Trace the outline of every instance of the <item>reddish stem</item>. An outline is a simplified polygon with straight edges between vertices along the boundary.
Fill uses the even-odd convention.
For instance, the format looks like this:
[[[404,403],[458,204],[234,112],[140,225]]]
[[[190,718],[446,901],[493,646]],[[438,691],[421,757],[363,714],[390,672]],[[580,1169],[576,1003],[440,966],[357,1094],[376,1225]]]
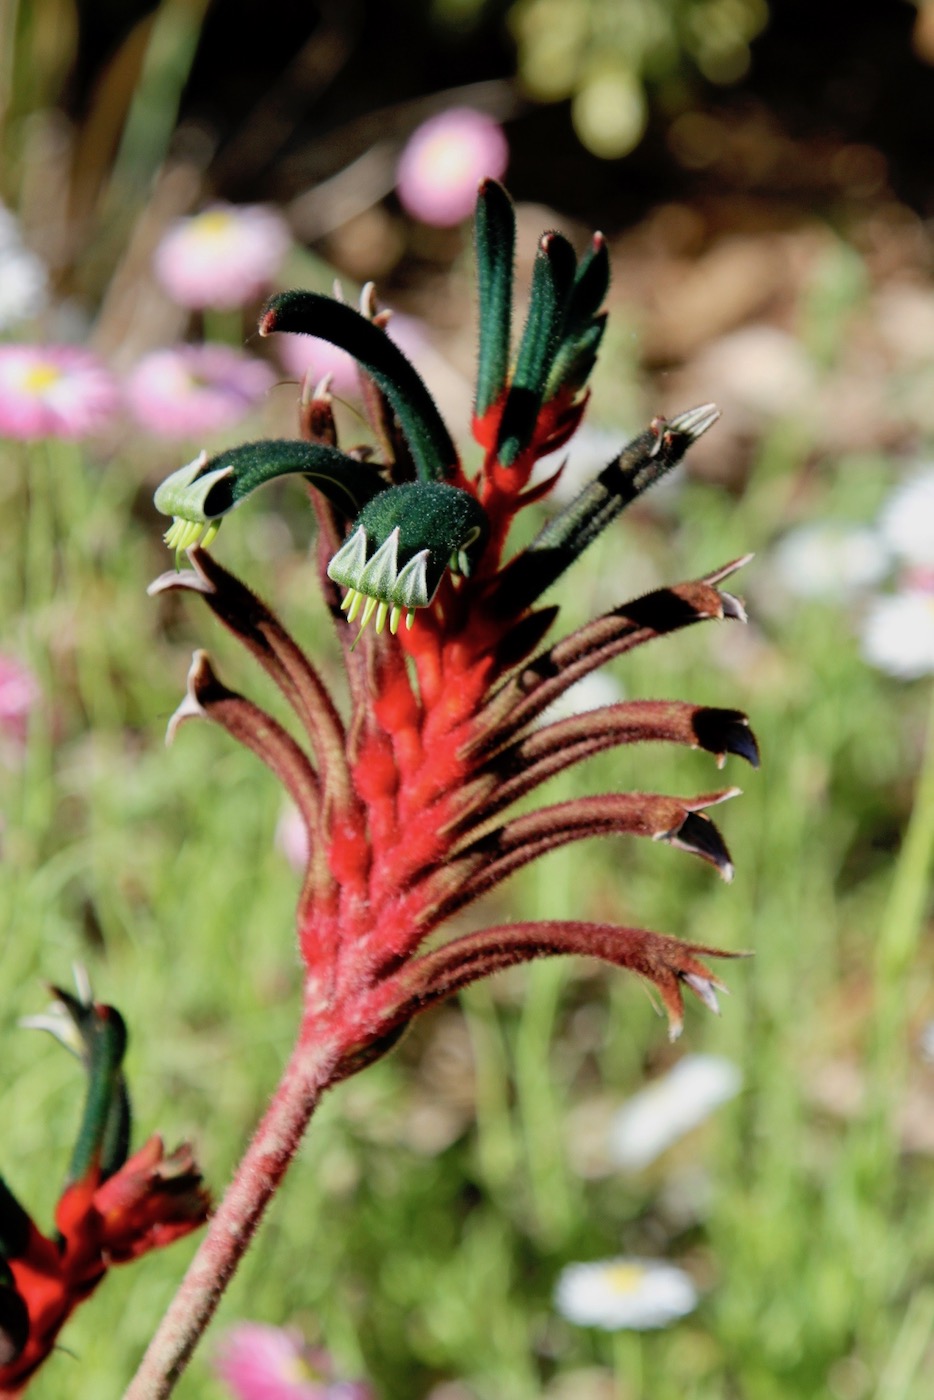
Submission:
[[[268,1204],[277,1189],[300,1144],[309,1121],[324,1091],[333,1081],[341,1053],[335,1041],[314,1036],[306,1042],[300,1038],[283,1073],[280,1083],[190,1266],[124,1396],[124,1400],[160,1400],[171,1395],[250,1242]]]

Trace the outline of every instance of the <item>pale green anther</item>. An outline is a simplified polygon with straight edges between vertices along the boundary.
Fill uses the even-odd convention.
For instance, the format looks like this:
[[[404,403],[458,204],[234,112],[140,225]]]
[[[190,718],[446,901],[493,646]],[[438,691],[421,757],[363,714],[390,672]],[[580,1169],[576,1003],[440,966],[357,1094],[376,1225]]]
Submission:
[[[218,534],[220,519],[211,520],[204,512],[204,503],[208,494],[217,482],[232,475],[233,469],[230,465],[199,476],[207,462],[207,453],[202,450],[198,457],[173,473],[159,486],[154,496],[154,504],[161,514],[173,516],[173,522],[164,535],[164,542],[175,551],[178,561],[183,552],[197,543],[206,548]]]

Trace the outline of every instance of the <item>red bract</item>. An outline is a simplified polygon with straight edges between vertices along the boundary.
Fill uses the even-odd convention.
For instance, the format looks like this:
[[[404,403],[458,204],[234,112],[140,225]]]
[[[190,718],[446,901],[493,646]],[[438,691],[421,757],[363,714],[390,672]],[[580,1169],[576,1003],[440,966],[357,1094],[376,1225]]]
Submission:
[[[112,1264],[124,1263],[167,1244],[202,1225],[210,1206],[190,1147],[185,1143],[166,1157],[161,1138],[155,1135],[128,1160],[129,1104],[121,1067],[127,1037],[117,1010],[54,989],[59,1000],[54,1014],[28,1022],[51,1031],[83,1060],[89,1079],[87,1102],[69,1172],[69,1180],[55,1209],[55,1235],[43,1236],[0,1178],[0,1397],[17,1395],[51,1352],[59,1332],[76,1306],[90,1295]]]
[[[383,461],[377,466],[339,453],[327,389],[304,395],[303,441],[256,443],[175,473],[156,500],[178,517],[169,537],[177,544],[208,529],[261,482],[286,471],[307,476],[320,527],[319,581],[343,642],[352,713],[343,717],[316,669],[273,613],[201,548],[189,551],[193,570],[164,575],[153,590],[194,590],[251,651],[291,704],[308,743],[300,746],[274,718],[219,680],[205,652],[195,654],[186,697],[171,726],[198,714],[213,719],[260,756],[286,786],[307,828],[309,856],[298,911],[298,935],[306,970],[306,1034],[339,1045],[338,1078],[386,1048],[414,1014],[480,977],[548,953],[588,953],[637,972],[660,989],[673,1035],[681,1028],[683,983],[714,1008],[716,979],[698,958],[722,953],[638,929],[573,921],[504,924],[422,951],[445,921],[527,863],[559,845],[594,835],[642,835],[698,855],[732,877],[725,843],[704,811],[734,794],[732,787],[691,799],[632,792],[581,798],[508,819],[510,806],[553,775],[602,750],[642,740],[679,743],[757,762],[756,744],[742,713],[667,701],[629,701],[547,725],[539,723],[546,707],[582,676],[635,647],[704,619],[744,618],[739,600],[717,587],[737,564],[621,606],[536,653],[558,610],[535,601],[623,506],[674,463],[718,415],[710,404],[669,421],[657,419],[517,556],[503,558],[513,517],[551,486],[529,486],[534,463],[570,438],[587,404],[582,391],[605,320],[599,309],[609,272],[601,236],[580,264],[559,234],[542,238],[526,329],[512,370],[508,369],[512,210],[498,185],[482,188],[478,228],[482,345],[474,434],[486,451],[479,476],[470,479],[420,380],[383,332],[368,294],[363,313],[311,293],[285,293],[268,304],[261,333],[304,331],[333,338],[361,360]],[[340,613],[371,615],[395,629],[404,610],[410,626],[354,640]],[[403,576],[421,564],[423,579],[407,593]],[[346,534],[341,515],[358,514]]]

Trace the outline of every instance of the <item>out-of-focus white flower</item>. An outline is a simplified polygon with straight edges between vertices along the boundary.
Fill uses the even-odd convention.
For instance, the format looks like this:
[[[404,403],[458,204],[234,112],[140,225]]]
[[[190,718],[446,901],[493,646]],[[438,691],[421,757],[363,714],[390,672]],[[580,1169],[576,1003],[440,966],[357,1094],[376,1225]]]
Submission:
[[[910,589],[895,594],[876,597],[863,619],[861,638],[862,654],[869,664],[898,678],[908,680],[934,673],[934,592],[920,589]]]
[[[575,434],[569,446],[540,459],[534,470],[533,481],[537,482],[552,476],[563,464],[563,470],[550,495],[553,501],[564,504],[573,500],[586,485],[618,456],[622,448],[633,436],[633,432],[625,428],[616,429],[591,425],[585,421]],[[670,473],[653,487],[653,494],[671,489],[669,484],[676,479],[677,473]]]
[[[47,270],[39,257],[23,244],[18,220],[0,201],[0,331],[4,331],[22,321],[41,313],[48,301]]]
[[[275,846],[284,856],[289,865],[299,873],[304,872],[308,861],[309,850],[307,830],[303,819],[297,808],[291,802],[284,807],[277,823],[274,839]]]
[[[404,147],[397,168],[397,194],[404,208],[421,222],[440,227],[450,227],[469,217],[474,210],[478,184],[486,177],[501,178],[508,161],[508,145],[501,127],[488,115],[470,108],[455,107],[427,120],[416,129]]]
[[[620,702],[626,697],[623,687],[613,676],[601,671],[594,671],[571,686],[543,712],[542,722],[547,723],[579,715],[598,708]]]
[[[578,1325],[599,1327],[608,1330],[649,1330],[663,1327],[691,1312],[697,1306],[698,1296],[694,1283],[688,1274],[676,1266],[657,1260],[624,1257],[609,1260],[569,1265],[560,1273],[555,1292],[555,1305],[559,1313],[569,1321]]]
[[[634,1095],[616,1115],[610,1129],[609,1154],[614,1165],[632,1171],[640,1170],[653,1161],[672,1144],[705,1121],[717,1107],[735,1097],[742,1085],[742,1072],[732,1061],[719,1056],[699,1054],[684,1057],[667,1073]]]
[[[857,592],[873,587],[881,581],[890,567],[889,551],[880,533],[869,527],[825,521],[801,526],[788,532],[777,544],[773,553],[774,570],[780,583],[789,593],[801,598],[845,601]]]
[[[897,487],[884,506],[879,519],[879,528],[882,536],[894,554],[907,565],[923,569],[934,567],[934,468],[928,466]]]
[[[291,235],[282,216],[266,205],[236,206],[218,202],[195,216],[180,219],[170,226],[153,255],[156,275],[171,298],[181,306],[192,309],[232,309],[243,306],[268,291],[291,245]]]
[[[731,417],[751,423],[794,415],[805,411],[815,389],[815,371],[799,342],[788,333],[767,325],[755,325],[733,331],[710,344],[699,356],[695,368],[702,381],[724,385],[724,392],[718,395],[718,402]]]

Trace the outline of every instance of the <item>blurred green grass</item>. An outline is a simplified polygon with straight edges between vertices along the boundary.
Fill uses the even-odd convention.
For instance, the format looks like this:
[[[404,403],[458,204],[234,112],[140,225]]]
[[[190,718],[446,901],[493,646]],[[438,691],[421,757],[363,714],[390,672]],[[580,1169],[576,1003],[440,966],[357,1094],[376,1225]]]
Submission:
[[[927,686],[900,687],[867,671],[837,608],[772,602],[762,623],[707,625],[647,647],[611,668],[630,696],[671,696],[748,709],[764,753],[758,774],[730,760],[722,776],[707,755],[633,747],[553,782],[548,797],[627,786],[690,794],[736,780],[746,791],[719,815],[738,870],[731,888],[675,850],[615,840],[564,849],[519,875],[490,905],[464,914],[465,927],[510,914],[613,918],[756,954],[717,968],[731,988],[719,1020],[690,1005],[682,1047],[732,1056],[747,1078],[743,1096],[674,1156],[704,1172],[710,1203],[683,1222],[662,1207],[671,1160],[636,1177],[578,1175],[573,1166],[574,1110],[598,1094],[619,1102],[671,1058],[662,1021],[636,981],[580,962],[553,962],[502,977],[414,1030],[394,1055],[331,1093],[178,1395],[220,1397],[207,1365],[214,1339],[236,1317],[296,1323],[334,1349],[348,1373],[370,1374],[385,1400],[424,1396],[435,1381],[460,1377],[480,1400],[529,1400],[590,1367],[617,1368],[619,1397],[923,1397],[934,1314],[932,1159],[901,1153],[895,1121],[929,993],[929,952],[892,967],[880,1002],[873,989],[876,944],[920,755]],[[131,1028],[128,1068],[139,1133],[193,1138],[210,1182],[220,1191],[277,1079],[299,1011],[299,973],[291,929],[296,880],[273,844],[281,797],[268,773],[208,725],[187,725],[165,751],[163,726],[182,693],[190,647],[207,644],[227,681],[269,700],[250,662],[191,600],[149,601],[145,583],[170,563],[145,507],[145,469],[122,453],[103,467],[62,445],[10,451],[3,513],[15,527],[0,561],[9,637],[35,665],[46,692],[21,772],[5,771],[3,1045],[7,1059],[3,1169],[10,1183],[47,1227],[80,1105],[78,1074],[56,1046],[15,1026],[43,1003],[41,981],[67,982],[73,959],[89,966],[98,996],[121,1007]],[[614,525],[562,589],[564,626],[660,581],[693,576],[775,536],[774,441],[739,504],[721,488],[691,481],[662,509]],[[31,1392],[40,1400],[96,1400],[120,1392],[194,1248],[192,1240],[113,1274],[70,1324]],[[686,1258],[705,1290],[699,1312],[665,1334],[615,1338],[571,1327],[555,1317],[549,1295],[561,1264],[625,1250]],[[306,558],[273,550],[235,516],[215,548],[272,602],[316,656],[333,655]],[[843,1059],[884,1089],[883,1112],[832,1115],[813,1091],[823,1067]],[[885,1062],[874,1048],[874,1004],[897,1009]],[[757,562],[734,581],[755,600]],[[868,465],[872,495],[886,486],[882,463]],[[830,472],[817,511],[842,488]]]
[[[908,945],[908,958],[877,954],[921,756],[929,686],[902,686],[868,672],[839,608],[774,601],[758,578],[771,541],[802,513],[796,492],[809,469],[808,512],[869,517],[893,479],[885,458],[839,459],[814,481],[807,433],[786,421],[761,443],[743,494],[692,481],[663,509],[622,519],[562,588],[563,627],[656,583],[694,576],[752,548],[763,552],[735,582],[750,597],[751,629],[704,625],[613,665],[629,696],[670,696],[748,709],[764,753],[759,774],[730,761],[723,776],[746,790],[717,816],[737,862],[733,886],[671,849],[611,840],[563,850],[516,877],[487,912],[621,919],[756,955],[718,968],[732,989],[719,1020],[690,1005],[681,1049],[725,1053],[743,1066],[744,1094],[672,1155],[637,1177],[581,1175],[575,1168],[581,1109],[623,1099],[672,1058],[662,1020],[636,981],[580,961],[547,963],[501,977],[415,1028],[394,1054],[330,1095],[177,1395],[188,1400],[221,1400],[208,1358],[223,1327],[241,1316],[297,1325],[335,1350],[345,1372],[371,1375],[382,1400],[418,1400],[438,1381],[461,1378],[476,1400],[592,1399],[602,1369],[616,1372],[618,1400],[927,1399],[934,1325],[933,1161],[900,1145],[906,1077],[921,1075],[916,1036],[933,1009],[930,947]],[[72,960],[88,965],[99,997],[122,1008],[131,1030],[128,1070],[141,1138],[193,1139],[210,1183],[220,1192],[275,1082],[298,1019],[300,974],[291,931],[297,881],[272,843],[282,801],[271,777],[211,727],[188,725],[165,751],[164,724],[182,695],[190,648],[208,644],[228,682],[270,701],[261,678],[193,600],[147,600],[145,584],[169,564],[149,505],[151,449],[126,447],[102,463],[61,444],[26,449],[4,442],[1,478],[3,646],[31,660],[45,691],[22,769],[0,769],[5,824],[0,875],[4,1135],[0,1170],[47,1229],[80,1110],[81,1078],[61,1049],[15,1024],[43,1004],[42,982],[67,983]],[[164,0],[137,73],[134,35],[114,58],[127,108],[107,116],[118,139],[77,247],[74,283],[93,302],[167,152],[203,6]],[[121,1393],[197,1242],[193,1239],[113,1273],[69,1325],[30,1392],[38,1400],[100,1400]],[[706,1294],[698,1313],[659,1335],[613,1337],[569,1327],[554,1315],[549,1296],[562,1264],[626,1250],[686,1259]],[[0,16],[0,92],[6,191],[24,187],[50,132],[35,114],[56,107],[75,41],[70,6],[11,6]],[[282,550],[286,532],[232,518],[217,547],[223,560],[268,598],[317,657],[335,655],[301,550]],[[603,757],[551,786],[549,797],[627,785],[688,794],[720,785],[710,757],[643,747]],[[858,256],[842,245],[801,320],[815,363],[832,364],[864,287]],[[832,1113],[818,1090],[824,1070],[842,1062],[870,1089],[865,1111]],[[632,338],[621,334],[596,377],[634,402]]]

